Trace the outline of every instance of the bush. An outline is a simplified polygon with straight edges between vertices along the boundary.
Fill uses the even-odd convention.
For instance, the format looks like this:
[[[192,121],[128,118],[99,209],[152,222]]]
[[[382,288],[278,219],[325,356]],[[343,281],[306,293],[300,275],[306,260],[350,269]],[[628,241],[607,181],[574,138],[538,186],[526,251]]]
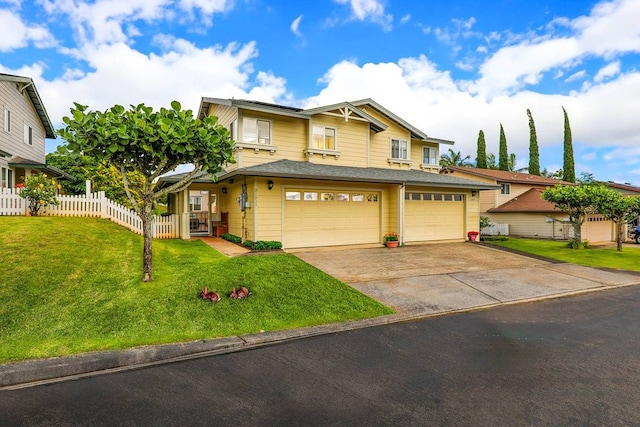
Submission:
[[[499,235],[481,235],[481,241],[505,241],[509,240],[507,236]]]
[[[243,240],[239,237],[229,233],[226,233],[221,236],[222,238],[222,239],[235,243],[240,244],[242,241]]]
[[[281,242],[277,241],[257,241],[255,242],[250,240],[246,240],[245,240],[242,245],[252,250],[277,250],[282,248]]]
[[[56,197],[58,193],[61,189],[61,185],[52,179],[48,179],[46,175],[42,174],[38,174],[27,177],[24,184],[18,184],[17,187],[21,189],[20,196],[28,201],[29,212],[31,216],[37,216],[41,208],[51,205],[57,205],[59,203]]]
[[[484,216],[480,216],[480,230],[482,230],[484,228],[492,226],[493,224],[488,217]]]

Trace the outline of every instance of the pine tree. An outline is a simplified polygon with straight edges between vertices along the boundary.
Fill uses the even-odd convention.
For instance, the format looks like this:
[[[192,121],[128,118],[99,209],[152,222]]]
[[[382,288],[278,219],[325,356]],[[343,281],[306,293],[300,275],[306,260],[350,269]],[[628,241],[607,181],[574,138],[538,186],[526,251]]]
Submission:
[[[566,111],[563,106],[562,108],[564,116],[564,152],[563,175],[563,180],[569,182],[574,183],[576,182],[573,151],[572,142],[572,137],[570,125],[568,116]]]
[[[499,170],[509,171],[508,151],[507,146],[506,135],[505,137],[504,129],[502,124],[500,124],[500,131],[499,154],[499,164],[498,166]]]
[[[480,129],[477,142],[477,149],[476,166],[477,168],[486,169],[488,168],[487,162],[486,145],[485,138],[483,130]]]
[[[539,150],[535,125],[531,112],[528,108],[526,111],[529,119],[530,138],[529,155],[529,166],[528,170],[529,174],[536,175],[540,176]]]

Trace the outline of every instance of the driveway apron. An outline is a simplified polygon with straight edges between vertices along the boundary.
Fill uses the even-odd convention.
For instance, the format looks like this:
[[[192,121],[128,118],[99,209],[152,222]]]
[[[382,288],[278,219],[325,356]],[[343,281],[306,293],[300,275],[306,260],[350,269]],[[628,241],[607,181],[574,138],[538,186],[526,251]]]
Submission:
[[[638,275],[630,272],[615,272],[563,263],[554,263],[512,253],[473,243],[444,243],[440,244],[411,245],[396,249],[382,248],[335,248],[319,250],[296,250],[294,254],[309,263],[375,299],[392,308],[399,314],[426,315],[488,306],[516,301],[529,300],[602,288],[634,284],[640,282]]]

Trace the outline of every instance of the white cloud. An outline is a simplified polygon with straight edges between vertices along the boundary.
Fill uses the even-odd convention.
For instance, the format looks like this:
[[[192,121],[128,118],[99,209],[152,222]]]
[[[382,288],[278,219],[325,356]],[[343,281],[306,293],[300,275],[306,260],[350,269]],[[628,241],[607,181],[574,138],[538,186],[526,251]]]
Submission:
[[[561,37],[550,35],[537,36],[533,35],[500,49],[479,68],[483,78],[478,82],[477,90],[487,96],[504,93],[512,93],[528,85],[534,85],[542,80],[546,72],[559,69],[567,70],[579,64],[588,56],[593,56],[606,58],[625,53],[640,52],[640,28],[637,24],[637,16],[640,16],[640,3],[636,0],[619,0],[608,2],[602,2],[595,6],[589,15],[570,20],[564,19],[556,19],[552,23],[569,27],[575,34]],[[516,39],[521,38],[518,34]]]
[[[411,20],[411,14],[407,14],[402,17],[401,16],[400,22],[401,24],[405,24]]]
[[[12,12],[8,10],[0,10],[0,28],[2,28],[2,35],[0,38],[0,52],[7,52],[19,48],[25,47],[31,42],[39,48],[51,47],[56,44],[55,39],[45,27],[38,25],[31,25],[25,24],[17,12]]]
[[[621,70],[621,61],[614,61],[601,68],[597,73],[593,80],[597,83],[599,83],[607,79],[609,79],[619,74]]]
[[[385,9],[384,5],[381,1],[373,0],[335,0],[338,4],[347,5],[350,7],[351,13],[351,17],[350,19],[358,21],[369,21],[381,25],[383,29],[390,30],[393,19],[393,15],[385,13]]]
[[[299,28],[303,15],[300,15],[292,22],[290,27],[293,34],[297,37],[302,38],[303,36]]]
[[[586,70],[581,70],[579,71],[574,73],[567,77],[564,81],[568,83],[571,82],[582,79],[586,76]]]

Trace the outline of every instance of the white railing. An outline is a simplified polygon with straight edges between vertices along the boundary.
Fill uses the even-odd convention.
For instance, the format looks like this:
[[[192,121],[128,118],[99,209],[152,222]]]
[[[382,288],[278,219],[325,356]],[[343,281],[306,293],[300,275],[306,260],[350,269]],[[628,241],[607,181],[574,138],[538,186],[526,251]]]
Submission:
[[[491,226],[485,227],[481,229],[481,234],[484,235],[502,235],[506,236],[509,235],[509,224],[492,224]]]
[[[143,235],[142,221],[135,211],[112,201],[106,197],[104,192],[97,192],[84,195],[66,195],[56,196],[60,204],[47,206],[42,214],[46,216],[77,216],[106,218],[138,234]],[[0,189],[0,215],[26,215],[28,210],[26,200],[19,196],[20,189]],[[178,215],[159,216],[153,215],[152,236],[159,239],[178,238]]]

